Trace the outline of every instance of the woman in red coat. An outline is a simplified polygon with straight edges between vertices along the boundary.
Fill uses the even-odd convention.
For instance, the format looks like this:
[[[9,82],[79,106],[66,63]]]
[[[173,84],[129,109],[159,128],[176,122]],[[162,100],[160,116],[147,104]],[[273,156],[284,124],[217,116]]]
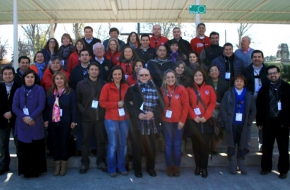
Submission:
[[[193,73],[193,82],[190,82],[190,87],[187,88],[189,99],[190,106],[189,113],[189,119],[190,123],[189,128],[192,133],[191,137],[194,156],[195,161],[196,165],[195,175],[199,175],[201,174],[204,179],[208,176],[207,168],[208,164],[209,148],[210,137],[214,132],[213,127],[208,120],[211,118],[216,105],[216,95],[214,89],[209,85],[205,84],[206,74],[201,68],[197,68]]]
[[[86,48],[85,45],[84,41],[82,39],[78,39],[75,44],[76,50],[69,56],[67,70],[68,73],[71,73],[72,69],[80,63],[80,56],[79,54],[81,50]]]
[[[127,82],[129,85],[130,86],[137,84],[137,75],[139,71],[141,68],[145,68],[145,63],[144,61],[140,59],[136,59],[133,64],[132,66],[133,70],[133,74],[131,75],[127,78]]]
[[[122,68],[125,74],[125,79],[126,79],[131,75],[133,74],[133,67],[132,67],[134,60],[139,59],[138,55],[135,52],[130,46],[125,46],[120,56],[120,60],[117,65],[120,65]]]
[[[70,74],[62,69],[61,59],[60,58],[56,56],[57,57],[52,57],[49,62],[49,64],[47,68],[44,73],[42,78],[40,84],[45,90],[47,90],[52,87],[53,82],[52,79],[53,75],[56,71],[60,71],[64,73],[68,81],[66,82],[69,82],[69,78]]]
[[[105,58],[112,61],[114,65],[118,65],[116,64],[120,61],[119,60],[121,53],[119,50],[119,44],[117,39],[113,38],[112,38],[108,41],[107,52],[105,56]]]

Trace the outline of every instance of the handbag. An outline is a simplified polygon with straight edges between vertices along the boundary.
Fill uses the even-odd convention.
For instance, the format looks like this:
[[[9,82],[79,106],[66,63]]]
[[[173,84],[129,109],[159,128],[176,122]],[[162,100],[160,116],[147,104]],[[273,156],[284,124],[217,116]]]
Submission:
[[[218,121],[219,120],[213,117],[212,116],[209,120],[209,121],[211,125],[211,127],[212,125],[214,129],[214,133],[217,135],[219,134],[221,130],[220,131],[221,125],[222,124]],[[206,110],[206,108],[200,96],[200,95],[195,87],[193,87],[195,93],[196,93],[198,100],[202,105],[205,110]]]

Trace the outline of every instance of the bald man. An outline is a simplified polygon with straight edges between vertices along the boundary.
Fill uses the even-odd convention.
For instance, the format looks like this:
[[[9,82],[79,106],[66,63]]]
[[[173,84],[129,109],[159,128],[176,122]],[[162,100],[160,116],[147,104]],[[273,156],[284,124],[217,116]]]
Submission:
[[[236,50],[235,53],[236,56],[242,59],[244,63],[244,67],[246,67],[252,63],[252,59],[251,56],[254,50],[255,49],[250,48],[251,38],[247,36],[243,36],[245,37],[242,37],[241,44],[241,48]]]
[[[153,26],[152,35],[152,37],[150,39],[150,47],[155,48],[155,50],[158,46],[162,45],[165,45],[168,40],[169,39],[161,35],[161,26],[157,24]]]

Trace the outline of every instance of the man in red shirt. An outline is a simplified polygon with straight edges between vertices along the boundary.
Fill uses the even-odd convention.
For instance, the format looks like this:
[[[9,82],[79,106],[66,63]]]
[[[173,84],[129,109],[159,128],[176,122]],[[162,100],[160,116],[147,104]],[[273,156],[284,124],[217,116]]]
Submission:
[[[151,38],[150,39],[150,45],[151,47],[156,49],[157,47],[161,45],[165,45],[168,40],[169,39],[163,36],[161,36],[161,26],[157,24],[153,26],[153,30],[152,32],[153,34]]]
[[[199,23],[197,26],[197,28],[198,36],[194,38],[190,41],[190,45],[193,52],[194,51],[198,53],[199,56],[201,52],[205,47],[209,47],[211,44],[210,38],[209,37],[204,35],[206,30],[205,25],[204,23]]]

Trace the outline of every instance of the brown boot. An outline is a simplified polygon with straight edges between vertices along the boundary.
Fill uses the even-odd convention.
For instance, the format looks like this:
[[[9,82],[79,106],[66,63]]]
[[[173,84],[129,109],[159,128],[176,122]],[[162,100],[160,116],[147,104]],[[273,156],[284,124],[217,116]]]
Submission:
[[[176,166],[174,166],[173,171],[174,171],[174,175],[175,177],[179,177],[180,175],[180,168]]]
[[[61,161],[61,165],[60,176],[62,176],[66,175],[67,165],[67,161]]]
[[[167,167],[167,171],[166,171],[168,176],[171,177],[174,175],[173,166],[169,167]]]
[[[60,172],[60,161],[55,161],[55,170],[53,174],[54,176],[58,176]]]

